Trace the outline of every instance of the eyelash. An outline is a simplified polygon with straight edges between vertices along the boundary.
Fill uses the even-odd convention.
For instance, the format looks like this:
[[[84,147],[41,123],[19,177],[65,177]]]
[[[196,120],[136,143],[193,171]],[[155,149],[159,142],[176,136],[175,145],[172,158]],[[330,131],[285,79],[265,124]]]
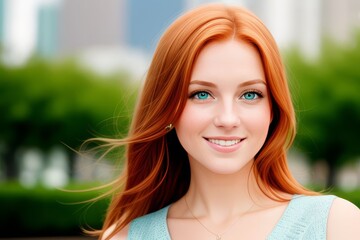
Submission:
[[[257,96],[258,97],[255,99],[261,98],[263,98],[263,93],[260,91],[256,89],[250,89],[241,93],[240,99],[244,99],[246,101],[251,101],[256,100],[254,99],[248,100],[243,98],[245,94],[251,93],[255,93]],[[196,95],[200,93],[204,93],[209,94],[210,97],[212,97],[212,95],[209,91],[205,90],[197,90],[190,93],[189,98],[192,99],[203,100],[195,97],[197,96]],[[204,100],[206,100],[207,99],[203,99]]]

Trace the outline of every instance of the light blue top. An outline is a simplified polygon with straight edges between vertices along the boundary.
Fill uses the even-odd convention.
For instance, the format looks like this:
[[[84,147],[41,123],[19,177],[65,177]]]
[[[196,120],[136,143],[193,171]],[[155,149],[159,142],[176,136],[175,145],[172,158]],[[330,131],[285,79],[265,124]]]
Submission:
[[[324,196],[309,196],[295,195],[289,203],[279,221],[270,234],[266,239],[269,240],[294,240],[298,239],[315,240],[326,240],[327,222],[330,208],[335,196],[330,195]],[[138,218],[133,220],[130,224],[128,240],[171,240],[167,224],[167,215],[169,207],[168,206],[157,211]]]

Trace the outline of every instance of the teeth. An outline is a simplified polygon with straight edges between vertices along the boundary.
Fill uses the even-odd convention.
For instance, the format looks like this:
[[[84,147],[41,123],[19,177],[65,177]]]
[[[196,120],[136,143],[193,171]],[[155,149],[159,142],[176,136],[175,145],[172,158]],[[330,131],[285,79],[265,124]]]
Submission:
[[[234,145],[240,142],[241,141],[240,139],[230,140],[224,140],[212,139],[208,139],[208,141],[214,144],[215,144],[226,147]]]

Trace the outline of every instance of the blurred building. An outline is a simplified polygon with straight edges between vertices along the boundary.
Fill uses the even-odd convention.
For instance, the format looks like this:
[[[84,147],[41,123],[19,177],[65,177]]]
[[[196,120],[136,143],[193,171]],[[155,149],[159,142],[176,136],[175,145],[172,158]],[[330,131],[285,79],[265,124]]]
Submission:
[[[307,55],[312,56],[316,56],[320,48],[322,33],[321,24],[322,8],[321,6],[322,0],[305,0],[301,1],[293,0],[244,0],[242,4],[255,13],[265,24],[269,29],[281,49],[285,49],[293,46],[297,46]]]
[[[62,0],[59,18],[59,52],[62,54],[74,54],[90,48],[102,46],[119,46],[124,44],[125,33],[126,13],[125,0],[108,0],[104,1],[94,0]]]
[[[171,1],[159,0],[142,1],[138,0],[108,0],[104,1],[92,0],[0,0],[0,39],[8,58],[18,55],[25,58],[33,54],[33,49],[39,54],[47,57],[63,55],[75,55],[85,51],[97,49],[119,49],[136,49],[150,55],[153,51],[164,29],[182,12],[204,3],[221,2],[245,6],[257,14],[265,23],[273,34],[281,48],[286,48],[293,45],[298,45],[307,55],[316,56],[320,48],[322,37],[327,35],[343,43],[347,42],[352,36],[353,29],[360,26],[360,1],[356,0],[227,0],[220,1],[210,0],[175,0]]]
[[[323,37],[329,37],[343,44],[348,43],[353,37],[354,30],[360,28],[360,1],[356,0],[304,0],[300,1],[296,0],[243,0],[243,4],[257,14],[263,20],[274,36],[281,48],[287,48],[293,46],[298,46],[308,57],[316,57],[320,50]]]
[[[330,36],[336,40],[342,43],[348,42],[353,33],[355,29],[360,29],[360,0],[328,0],[322,2],[322,7],[323,11],[321,17],[323,34]]]
[[[4,37],[5,20],[5,0],[0,0],[0,46],[2,45]]]
[[[37,18],[37,23],[38,27],[37,32],[37,37],[36,52],[40,55],[46,57],[51,57],[55,56],[58,52],[59,44],[59,6],[52,4],[49,4],[40,6],[38,11]]]

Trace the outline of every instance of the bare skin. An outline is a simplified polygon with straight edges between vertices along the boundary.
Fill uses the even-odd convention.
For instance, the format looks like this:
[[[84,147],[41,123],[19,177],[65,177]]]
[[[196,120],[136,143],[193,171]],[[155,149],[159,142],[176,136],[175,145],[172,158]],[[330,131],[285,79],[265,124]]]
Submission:
[[[251,168],[251,164],[248,164],[240,173],[233,176],[218,176],[221,180],[212,174],[202,175],[202,179],[201,183],[196,182],[196,187],[190,186],[189,192],[185,196],[189,206],[194,215],[209,229],[214,233],[222,234],[223,239],[239,239],[239,236],[244,239],[265,239],[270,233],[281,217],[289,202],[281,202],[275,201],[265,196],[257,186],[253,174],[248,178],[248,174]],[[190,239],[216,239],[214,234],[210,233],[194,218],[189,210],[183,197],[170,207],[168,215],[168,225],[171,236],[173,240]],[[291,197],[284,194],[284,197],[292,198]]]

